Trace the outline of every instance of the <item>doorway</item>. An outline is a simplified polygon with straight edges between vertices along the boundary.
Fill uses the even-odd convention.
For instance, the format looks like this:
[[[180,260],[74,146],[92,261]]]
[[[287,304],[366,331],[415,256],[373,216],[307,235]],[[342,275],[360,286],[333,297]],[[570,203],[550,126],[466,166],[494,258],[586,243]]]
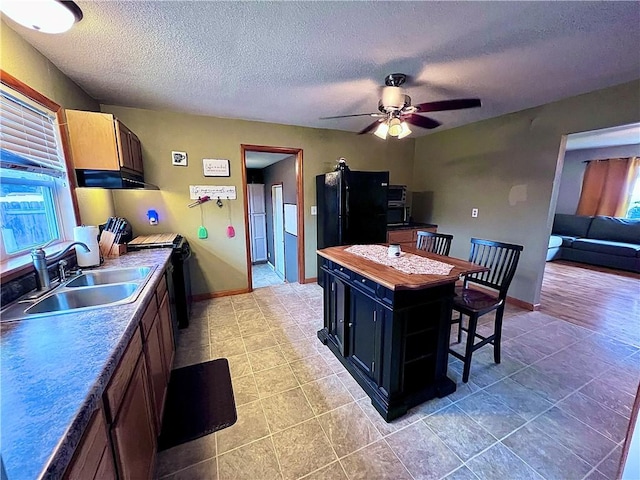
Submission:
[[[305,283],[304,262],[304,192],[302,178],[302,150],[295,148],[262,146],[256,145],[241,145],[243,184],[245,199],[245,212],[248,290],[278,283]],[[254,250],[252,232],[253,209],[252,199],[256,190],[263,191],[265,210],[265,226],[267,242],[267,250],[265,260],[256,262],[253,258]]]
[[[274,264],[275,272],[280,278],[285,279],[285,259],[284,236],[284,214],[283,191],[283,186],[281,185],[273,185],[271,189],[273,220],[272,222],[273,226]]]

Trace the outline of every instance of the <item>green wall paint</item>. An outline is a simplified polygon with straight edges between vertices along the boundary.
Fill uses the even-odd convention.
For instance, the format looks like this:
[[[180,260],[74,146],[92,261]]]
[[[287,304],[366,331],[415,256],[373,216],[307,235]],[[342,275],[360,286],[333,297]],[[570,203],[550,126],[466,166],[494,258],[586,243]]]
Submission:
[[[439,231],[455,235],[450,255],[462,258],[468,257],[470,237],[477,237],[522,244],[525,248],[509,295],[532,304],[539,303],[544,264],[564,153],[563,135],[638,122],[640,118],[640,80],[570,98],[535,108],[418,138],[416,144],[411,190],[432,193],[431,221],[439,225]],[[471,208],[479,208],[479,218],[471,218]],[[526,195],[517,195],[519,189],[522,194],[526,188]]]
[[[315,204],[315,175],[332,170],[338,157],[345,157],[353,170],[389,170],[392,183],[410,183],[415,141],[383,141],[372,135],[361,136],[351,133],[322,129],[316,129],[149,110],[103,105],[101,110],[115,115],[137,134],[142,143],[145,173],[145,180],[160,187],[160,191],[113,191],[116,212],[130,221],[136,234],[173,231],[185,235],[192,246],[195,256],[193,279],[193,291],[199,294],[247,288],[244,212],[244,199],[242,195],[241,144],[262,145],[303,149],[303,160],[305,247],[305,278],[316,277],[316,217],[310,215],[310,207]],[[231,201],[232,221],[237,235],[230,240],[226,235],[228,220],[227,201],[221,210],[212,202],[202,205],[209,236],[206,240],[197,239],[197,229],[201,222],[199,208],[189,208],[189,185],[235,185],[239,200]],[[202,158],[230,159],[231,177],[204,177],[202,171]],[[188,167],[171,166],[171,150],[187,151],[188,155]],[[158,210],[161,224],[155,227],[148,225],[146,211],[152,208]]]

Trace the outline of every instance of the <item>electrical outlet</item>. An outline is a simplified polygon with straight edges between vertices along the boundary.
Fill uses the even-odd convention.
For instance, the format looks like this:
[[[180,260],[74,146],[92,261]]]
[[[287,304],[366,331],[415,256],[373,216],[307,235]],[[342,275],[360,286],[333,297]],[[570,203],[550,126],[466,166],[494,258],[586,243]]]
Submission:
[[[478,216],[478,208],[473,208],[471,214],[472,218],[477,218]]]
[[[317,206],[311,206],[311,214],[312,216],[317,215]]]

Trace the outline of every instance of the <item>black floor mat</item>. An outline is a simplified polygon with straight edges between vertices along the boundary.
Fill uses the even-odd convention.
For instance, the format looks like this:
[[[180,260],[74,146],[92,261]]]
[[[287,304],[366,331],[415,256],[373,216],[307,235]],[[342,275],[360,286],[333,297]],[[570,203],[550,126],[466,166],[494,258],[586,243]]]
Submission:
[[[237,416],[230,375],[228,359],[222,358],[177,369],[172,371],[169,384],[161,434],[158,440],[158,449],[163,450],[195,439],[232,425],[236,422]]]

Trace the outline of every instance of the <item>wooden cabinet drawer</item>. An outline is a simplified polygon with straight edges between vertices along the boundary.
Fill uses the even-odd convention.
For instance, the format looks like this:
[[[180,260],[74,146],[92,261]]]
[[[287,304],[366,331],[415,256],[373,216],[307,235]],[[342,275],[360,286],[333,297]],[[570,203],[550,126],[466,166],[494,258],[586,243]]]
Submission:
[[[149,331],[154,321],[158,309],[157,305],[156,294],[154,294],[151,299],[143,316],[141,320],[142,330],[143,335],[145,342],[148,337]]]
[[[377,284],[374,282],[358,274],[354,274],[353,283],[357,285],[362,289],[374,295],[376,294],[376,290]]]
[[[126,390],[138,360],[142,351],[142,341],[139,328],[137,328],[128,346],[105,391],[104,398],[108,421],[111,423],[117,414]]]
[[[167,277],[163,276],[160,281],[157,287],[156,292],[157,299],[158,305],[159,306],[167,290],[167,285],[166,278]]]
[[[413,230],[397,230],[395,231],[389,231],[387,236],[388,240],[388,243],[410,243],[414,241],[413,234]]]

